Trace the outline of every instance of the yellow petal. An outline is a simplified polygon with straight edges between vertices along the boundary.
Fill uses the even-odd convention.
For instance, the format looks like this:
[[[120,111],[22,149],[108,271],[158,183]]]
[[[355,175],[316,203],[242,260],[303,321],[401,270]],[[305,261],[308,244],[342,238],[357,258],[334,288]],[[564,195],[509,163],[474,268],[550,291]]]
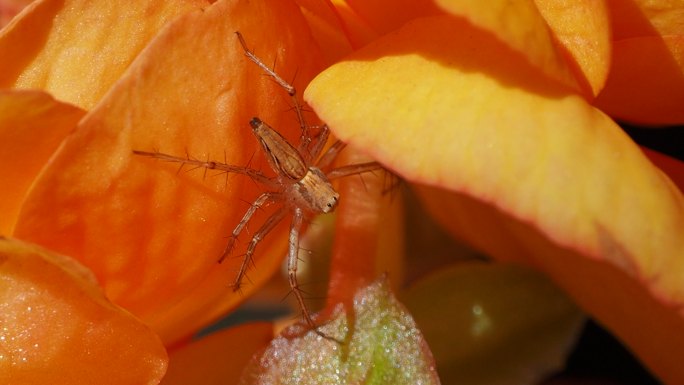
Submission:
[[[554,43],[549,29],[537,6],[533,0],[504,0],[486,1],[437,0],[436,3],[453,15],[463,17],[474,25],[488,31],[513,50],[525,56],[529,62],[536,66],[547,75],[573,88],[579,87],[563,57]]]
[[[21,205],[30,186],[47,161],[67,134],[72,131],[85,112],[76,107],[58,102],[48,95],[37,91],[7,91],[0,91],[0,175],[2,175],[3,186],[0,193],[0,234],[10,235],[18,215]]]
[[[534,0],[539,10],[551,29],[555,39],[561,46],[566,59],[570,63],[575,76],[584,86],[589,88],[588,95],[595,96],[602,89],[606,81],[610,65],[611,48],[610,44],[611,22],[605,2],[592,0],[568,0],[564,1],[552,0]]]
[[[156,335],[126,311],[113,305],[105,299],[90,272],[72,259],[54,254],[35,246],[18,241],[0,238],[0,382],[4,384],[131,384],[156,384],[166,371],[167,358],[165,349]]]
[[[212,160],[270,170],[249,127],[250,118],[259,116],[295,143],[300,130],[288,94],[245,57],[234,31],[241,31],[250,48],[257,52],[266,63],[273,63],[285,79],[297,78],[296,86],[303,86],[319,68],[317,51],[301,14],[292,2],[218,1],[204,11],[189,13],[171,24],[150,45],[106,98],[84,119],[34,187],[23,208],[15,235],[74,256],[94,271],[109,297],[146,321],[167,343],[182,338],[236,306],[277,269],[284,252],[287,219],[260,244],[241,291],[233,292],[230,288],[239,268],[246,245],[271,210],[260,210],[240,239],[232,256],[217,264],[229,236],[253,201],[265,188],[242,175],[226,175],[187,168],[178,173],[178,165],[133,155],[133,150],[159,151],[178,156]]]
[[[440,213],[445,223],[451,223],[479,240],[477,245],[499,258],[526,261],[547,271],[586,308],[630,344],[640,357],[666,381],[683,382],[684,370],[677,362],[684,342],[684,321],[679,309],[684,302],[684,288],[681,283],[684,266],[684,204],[681,192],[652,164],[616,124],[577,95],[539,75],[523,59],[505,50],[492,38],[447,19],[431,18],[415,21],[394,34],[365,47],[353,57],[326,70],[313,81],[305,94],[313,107],[340,138],[355,145],[410,180],[442,187],[476,199],[478,210],[461,214],[461,201],[449,196],[432,200],[434,211]],[[639,331],[652,326],[657,321],[672,337],[663,339],[665,333],[646,338]],[[529,225],[520,233],[509,234],[509,225],[517,229],[520,223]],[[496,215],[489,222],[478,215],[485,209]],[[677,354],[654,354],[659,349]],[[626,289],[634,295],[622,298]],[[642,313],[645,306],[651,313]]]
[[[114,1],[65,0],[41,0],[33,3],[22,14],[0,33],[0,55],[3,59],[3,69],[0,73],[0,88],[38,88],[50,93],[59,100],[74,104],[88,110],[92,108],[109,89],[138,54],[166,23],[182,14],[205,5],[206,1],[192,0],[118,2]]]

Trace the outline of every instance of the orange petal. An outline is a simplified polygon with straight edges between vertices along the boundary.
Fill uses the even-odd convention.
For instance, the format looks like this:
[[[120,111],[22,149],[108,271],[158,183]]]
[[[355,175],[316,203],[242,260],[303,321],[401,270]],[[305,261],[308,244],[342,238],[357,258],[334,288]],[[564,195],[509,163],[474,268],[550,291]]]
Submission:
[[[338,0],[333,2],[337,13],[342,20],[352,45],[355,50],[365,45],[369,42],[377,38],[378,34],[368,23],[366,20],[357,15],[353,9],[343,0]]]
[[[355,14],[373,28],[376,33],[382,35],[401,27],[405,23],[417,17],[442,14],[443,12],[436,6],[434,1],[429,0],[343,0]]]
[[[357,292],[374,282],[380,274],[387,273],[395,289],[402,282],[404,246],[402,242],[397,242],[403,235],[403,213],[401,209],[401,199],[395,196],[389,197],[383,193],[387,187],[386,183],[389,176],[383,176],[379,175],[366,174],[359,176],[348,176],[339,184],[340,204],[335,222],[335,231],[327,297],[327,307],[332,310],[339,302],[349,304]],[[369,161],[367,157],[348,149],[338,160],[338,165],[356,164]]]
[[[613,62],[605,88],[596,99],[596,105],[610,115],[622,120],[645,125],[677,125],[684,124],[684,66],[684,30],[678,35],[637,37],[620,40],[613,43]]]
[[[0,29],[9,23],[11,19],[21,11],[21,10],[32,2],[32,0],[0,0]]]
[[[38,91],[7,91],[0,91],[0,173],[4,184],[0,192],[0,234],[10,234],[18,215],[22,203],[29,188],[40,171],[64,138],[76,125],[85,112],[76,107],[58,102],[48,95]]]
[[[452,0],[437,0],[436,3],[453,15],[459,16],[464,18],[474,25],[487,31],[495,36],[510,48],[523,56],[547,75],[573,88],[578,88],[577,83],[566,62],[553,41],[550,31],[536,4],[533,0],[500,0],[483,2]]]
[[[296,78],[300,90],[318,69],[319,56],[297,6],[290,2],[242,1],[219,1],[203,11],[189,14],[172,23],[155,39],[106,98],[82,122],[36,184],[25,204],[15,232],[18,236],[74,256],[94,271],[110,298],[149,323],[167,343],[186,336],[238,304],[277,269],[283,255],[288,224],[284,221],[259,246],[241,292],[230,291],[248,240],[270,212],[262,209],[239,239],[232,257],[220,264],[216,262],[226,246],[227,239],[263,187],[242,175],[219,175],[201,170],[177,172],[179,165],[133,155],[133,150],[159,151],[178,156],[213,160],[269,170],[247,123],[257,115],[293,141],[299,136],[299,126],[286,92],[245,57],[234,31],[241,31],[248,45],[268,64],[277,59],[277,68],[284,79]]]
[[[613,34],[613,40],[619,40],[636,37],[674,35],[682,33],[682,20],[684,20],[684,9],[681,2],[669,0],[633,0],[629,1],[617,0],[606,0],[611,15]]]
[[[253,354],[259,349],[267,345],[273,337],[273,326],[269,323],[252,323],[234,327],[216,332],[211,334],[180,348],[171,351],[168,371],[161,383],[163,385],[186,385],[190,384],[217,385],[227,385],[238,384],[240,376]]]
[[[684,26],[681,22],[684,18],[684,8],[680,2],[665,0],[639,0],[631,1],[609,0],[608,3],[613,22],[613,59],[609,77],[605,88],[596,101],[597,106],[616,118],[644,125],[676,125],[684,123],[684,112],[681,107],[684,103]]]
[[[54,254],[29,244],[14,240],[0,239],[0,301],[2,308],[0,315],[0,382],[4,384],[127,384],[158,383],[166,370],[166,351],[156,335],[127,312],[111,304],[105,299],[90,272],[72,259]]]
[[[508,56],[493,39],[440,18],[414,21],[403,29],[362,49],[351,59],[327,69],[313,81],[305,94],[313,107],[341,139],[355,145],[410,180],[438,186],[477,198],[479,210],[460,215],[461,202],[449,196],[432,202],[445,223],[451,223],[480,241],[476,244],[498,258],[528,261],[548,272],[588,310],[618,334],[662,378],[674,383],[684,381],[684,368],[677,363],[684,346],[684,321],[679,310],[684,301],[681,277],[684,272],[684,202],[681,192],[652,164],[616,124],[576,95],[542,77],[517,56]],[[670,337],[664,339],[665,332],[647,338],[639,331],[656,324],[660,324]],[[521,227],[518,222],[535,224],[511,235],[507,226]],[[483,209],[498,213],[490,222],[478,216]],[[624,298],[624,289],[634,294]],[[656,354],[658,350],[674,354]]]
[[[605,2],[592,0],[577,0],[560,2],[556,0],[535,0],[536,5],[551,29],[555,39],[561,46],[566,59],[571,65],[576,78],[589,89],[588,95],[595,96],[604,87],[610,66],[610,28],[611,22]]]
[[[313,36],[322,51],[327,63],[334,63],[350,52],[352,48],[348,34],[332,3],[328,0],[295,0],[306,19]]]
[[[11,88],[39,88],[52,94],[58,99],[89,110],[98,102],[138,54],[166,23],[182,14],[205,5],[206,1],[194,0],[177,0],[160,2],[155,0],[130,2],[74,0],[43,0],[32,3],[18,19],[0,33],[0,57],[5,58],[0,76],[0,87]],[[87,23],[87,33],[84,33],[84,23]]]

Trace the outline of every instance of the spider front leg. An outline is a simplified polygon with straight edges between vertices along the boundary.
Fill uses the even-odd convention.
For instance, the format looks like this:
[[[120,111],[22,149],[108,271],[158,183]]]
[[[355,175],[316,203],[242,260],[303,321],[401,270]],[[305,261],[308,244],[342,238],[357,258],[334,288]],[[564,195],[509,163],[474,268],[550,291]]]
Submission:
[[[242,35],[238,30],[235,33],[243,49],[245,56],[259,67],[289,94],[294,104],[294,108],[302,131],[301,139],[302,137],[301,145],[303,148],[307,148],[310,141],[309,128],[304,118],[302,111],[302,107],[296,95],[297,93],[295,87],[281,77],[272,69],[268,66],[248,48],[246,43]]]

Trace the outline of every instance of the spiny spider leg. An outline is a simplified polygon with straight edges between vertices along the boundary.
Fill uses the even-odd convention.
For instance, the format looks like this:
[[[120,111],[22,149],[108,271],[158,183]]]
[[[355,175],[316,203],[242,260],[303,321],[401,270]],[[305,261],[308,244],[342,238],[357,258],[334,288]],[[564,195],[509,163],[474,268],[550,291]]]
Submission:
[[[155,158],[164,161],[177,163],[181,163],[181,167],[184,165],[190,165],[195,166],[194,168],[214,169],[227,172],[228,173],[234,173],[248,176],[254,180],[267,186],[275,186],[276,182],[274,179],[268,177],[258,170],[249,168],[210,161],[203,161],[192,159],[188,157],[184,158],[157,152],[150,152],[133,150],[133,154]]]
[[[303,297],[297,281],[298,253],[299,251],[299,235],[303,221],[304,214],[301,209],[297,208],[294,211],[289,238],[289,249],[287,262],[288,278],[291,289],[295,296],[302,310],[303,316],[308,325],[312,327],[312,329],[317,330],[317,327],[311,316]]]
[[[242,280],[245,276],[247,269],[250,265],[251,259],[255,251],[256,247],[270,231],[274,229],[287,214],[287,210],[285,207],[281,207],[280,209],[270,216],[253,236],[248,247],[235,280],[232,286],[233,291],[238,291],[241,286]]]
[[[310,150],[311,158],[307,161],[311,162],[318,158],[328,140],[330,132],[328,127],[325,123],[324,125],[320,127],[320,131],[317,136],[313,139],[311,151]]]
[[[264,192],[254,201],[246,212],[241,220],[232,232],[228,242],[218,262],[222,263],[230,254],[238,237],[257,210],[270,204],[282,198],[281,194],[273,192]]]
[[[300,143],[299,142],[298,152],[306,154],[307,161],[310,161],[310,155],[308,150],[311,139],[309,131],[309,126],[307,125],[302,112],[302,108],[296,95],[296,91],[295,87],[281,77],[273,70],[269,67],[251,51],[249,49],[242,35],[239,31],[234,32],[237,36],[246,56],[254,63],[261,68],[264,72],[275,80],[290,96],[293,102],[301,130]]]
[[[362,163],[349,165],[336,168],[326,173],[326,175],[330,181],[331,180],[343,177],[360,174],[377,170],[381,170],[385,168],[377,162],[368,162],[366,163]]]
[[[329,167],[336,158],[341,151],[346,147],[346,143],[338,140],[333,143],[333,144],[319,159],[317,163],[317,167],[321,169],[325,169]]]

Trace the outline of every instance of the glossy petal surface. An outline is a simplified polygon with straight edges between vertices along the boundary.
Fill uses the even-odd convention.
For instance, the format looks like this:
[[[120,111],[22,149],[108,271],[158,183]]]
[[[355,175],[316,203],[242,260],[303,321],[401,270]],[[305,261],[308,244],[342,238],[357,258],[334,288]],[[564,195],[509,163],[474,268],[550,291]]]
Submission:
[[[526,60],[485,34],[459,21],[436,17],[418,20],[355,53],[351,58],[324,71],[307,90],[308,101],[341,139],[352,143],[408,179],[460,193],[428,197],[431,209],[444,225],[499,259],[524,261],[545,270],[586,309],[619,334],[664,380],[679,382],[684,373],[674,358],[680,354],[657,355],[657,349],[673,352],[681,350],[684,324],[678,309],[684,301],[684,286],[680,283],[684,268],[684,201],[681,193],[643,154],[615,123],[568,89],[541,76]],[[657,322],[670,334],[670,339],[656,334],[645,338],[639,331]],[[630,317],[617,316],[629,311]],[[591,292],[601,289],[601,296]]]
[[[133,155],[133,150],[158,151],[178,156],[212,160],[269,170],[247,122],[257,115],[295,143],[300,130],[286,92],[265,76],[257,66],[246,59],[234,31],[241,31],[249,46],[268,64],[277,59],[279,73],[287,79],[297,78],[296,86],[302,86],[318,69],[316,50],[297,7],[290,2],[220,1],[201,12],[190,13],[170,24],[145,50],[105,99],[81,122],[30,192],[16,228],[16,235],[77,258],[94,271],[109,297],[146,321],[168,343],[185,336],[234,307],[271,274],[282,260],[287,223],[283,222],[257,249],[254,265],[241,292],[231,292],[230,285],[235,278],[249,232],[241,237],[233,256],[220,265],[216,262],[226,246],[227,238],[263,187],[246,177],[186,169],[178,172],[178,165]],[[270,211],[262,211],[255,218],[250,230],[254,232]]]
[[[167,360],[166,352],[158,338],[152,331],[124,310],[107,301],[88,270],[70,258],[53,254],[36,246],[3,238],[0,242],[0,382],[9,385],[48,384],[117,384],[156,384],[164,374]]]

